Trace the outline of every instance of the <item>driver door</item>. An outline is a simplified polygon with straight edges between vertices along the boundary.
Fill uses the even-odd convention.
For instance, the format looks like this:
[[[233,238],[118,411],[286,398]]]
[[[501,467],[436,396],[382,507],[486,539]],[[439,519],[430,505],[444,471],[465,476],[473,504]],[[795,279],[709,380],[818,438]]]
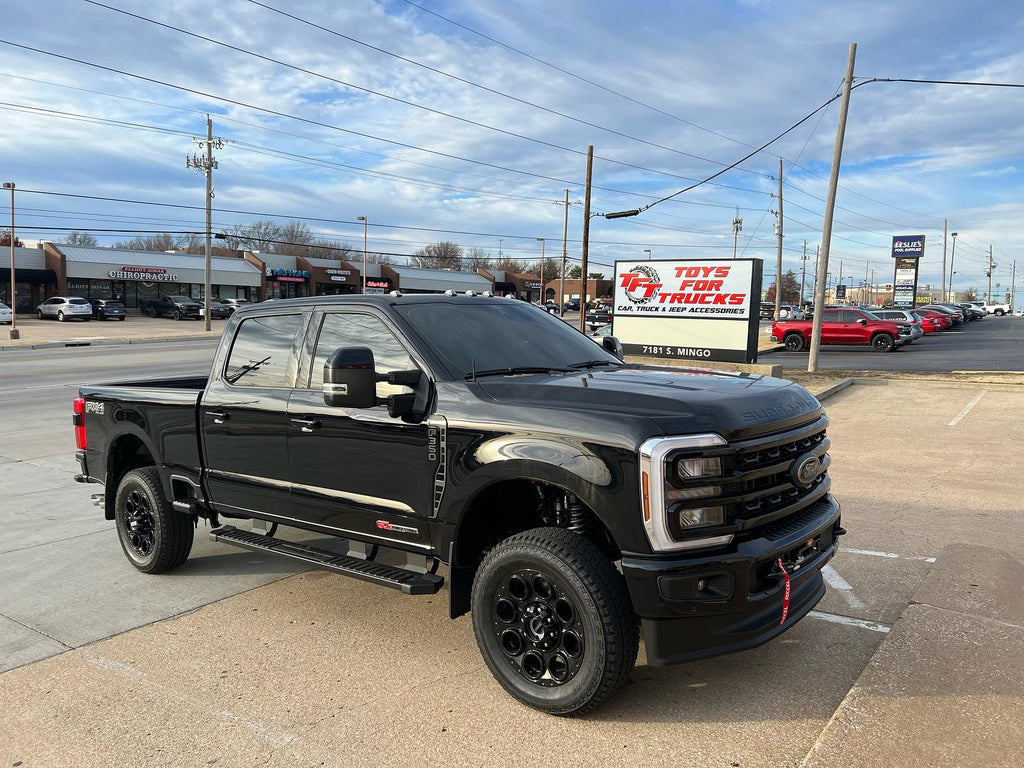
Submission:
[[[365,346],[373,351],[377,373],[425,367],[417,365],[397,334],[385,323],[384,318],[368,310],[327,311],[312,321],[316,339],[306,380],[297,384],[289,399],[287,437],[294,516],[306,523],[379,541],[423,547],[429,546],[428,520],[432,513],[434,481],[439,465],[438,451],[429,445],[427,422],[411,423],[389,416],[386,407],[352,408],[326,406],[323,394],[323,367],[328,356],[339,347]],[[410,392],[408,388],[378,382],[377,397]],[[430,386],[425,374],[422,386]]]

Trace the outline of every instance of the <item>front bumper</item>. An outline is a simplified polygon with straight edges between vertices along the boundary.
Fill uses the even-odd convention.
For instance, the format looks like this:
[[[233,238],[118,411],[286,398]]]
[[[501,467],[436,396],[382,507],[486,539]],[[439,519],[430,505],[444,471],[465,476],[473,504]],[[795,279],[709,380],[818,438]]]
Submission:
[[[806,510],[754,533],[754,537],[732,543],[729,548],[698,556],[680,557],[623,554],[622,570],[629,588],[633,605],[642,621],[648,664],[666,665],[738,651],[758,646],[790,628],[814,607],[826,591],[820,571],[837,552],[837,537],[842,534],[839,505],[829,494]],[[781,557],[792,580],[788,615],[781,624],[784,580],[774,563]]]

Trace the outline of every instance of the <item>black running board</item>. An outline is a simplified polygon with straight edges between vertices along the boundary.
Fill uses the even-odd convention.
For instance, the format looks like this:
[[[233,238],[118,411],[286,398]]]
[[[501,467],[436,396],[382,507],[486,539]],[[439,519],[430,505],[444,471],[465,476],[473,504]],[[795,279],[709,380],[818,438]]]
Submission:
[[[292,542],[238,529],[233,526],[221,526],[210,531],[211,540],[256,551],[271,552],[298,560],[312,566],[332,571],[361,580],[398,590],[409,595],[436,594],[443,586],[444,578],[433,573],[420,573],[398,567],[331,552]]]

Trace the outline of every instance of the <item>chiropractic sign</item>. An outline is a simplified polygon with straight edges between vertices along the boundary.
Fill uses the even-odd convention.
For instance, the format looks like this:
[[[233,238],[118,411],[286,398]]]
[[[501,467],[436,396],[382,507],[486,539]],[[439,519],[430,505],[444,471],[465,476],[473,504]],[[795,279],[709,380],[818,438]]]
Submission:
[[[734,362],[756,362],[758,313],[753,311],[754,299],[760,297],[761,259],[704,259],[675,261],[618,261],[615,265],[615,288],[613,310],[613,331],[627,353],[648,356]]]

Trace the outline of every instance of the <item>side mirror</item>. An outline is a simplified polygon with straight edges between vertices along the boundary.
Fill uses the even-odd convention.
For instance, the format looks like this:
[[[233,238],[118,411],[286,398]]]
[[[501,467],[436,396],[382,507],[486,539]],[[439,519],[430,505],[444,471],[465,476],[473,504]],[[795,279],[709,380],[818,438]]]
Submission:
[[[866,326],[868,322],[866,318],[859,318],[856,322],[861,325],[865,325]]]
[[[357,408],[368,408],[376,406],[378,402],[376,394],[376,377],[373,353],[368,347],[343,347],[334,351],[326,360],[323,373],[323,396],[327,406]]]
[[[602,347],[607,351],[614,355],[618,359],[623,362],[624,358],[624,351],[621,343],[615,336],[606,336],[602,338]]]

